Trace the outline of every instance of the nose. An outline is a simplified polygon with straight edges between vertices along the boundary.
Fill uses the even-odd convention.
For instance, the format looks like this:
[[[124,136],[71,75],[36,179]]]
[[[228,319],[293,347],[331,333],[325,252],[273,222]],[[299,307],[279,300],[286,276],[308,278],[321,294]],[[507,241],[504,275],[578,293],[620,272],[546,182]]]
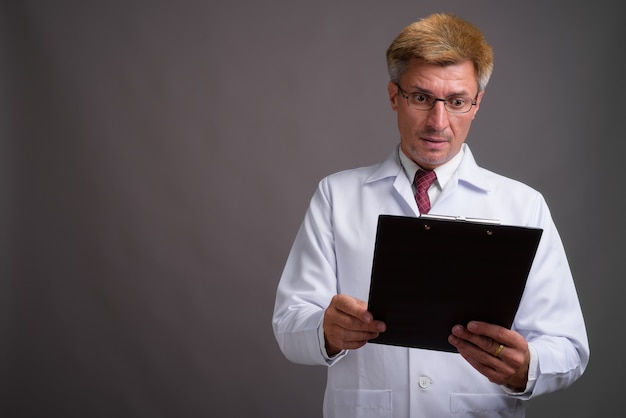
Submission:
[[[448,114],[443,100],[437,100],[434,107],[428,111],[428,116],[427,120],[429,125],[434,129],[440,131],[446,128],[448,123]]]

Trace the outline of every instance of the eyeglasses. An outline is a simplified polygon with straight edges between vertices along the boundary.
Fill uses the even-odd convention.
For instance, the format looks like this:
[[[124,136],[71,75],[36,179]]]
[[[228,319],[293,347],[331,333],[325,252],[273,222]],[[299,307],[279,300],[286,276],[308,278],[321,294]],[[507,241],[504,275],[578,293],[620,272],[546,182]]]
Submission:
[[[444,98],[438,98],[431,94],[422,92],[407,93],[402,89],[398,83],[395,83],[400,93],[407,103],[410,108],[417,110],[427,111],[433,109],[437,101],[443,102],[446,109],[449,113],[460,114],[467,113],[473,106],[477,104],[476,100],[478,95],[472,100],[469,96],[461,95],[455,95]]]

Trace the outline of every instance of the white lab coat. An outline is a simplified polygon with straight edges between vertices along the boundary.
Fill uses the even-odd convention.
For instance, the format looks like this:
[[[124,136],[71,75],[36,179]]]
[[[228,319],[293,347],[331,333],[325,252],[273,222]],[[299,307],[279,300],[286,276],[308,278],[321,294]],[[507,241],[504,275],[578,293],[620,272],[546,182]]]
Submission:
[[[536,227],[544,230],[513,327],[527,339],[539,363],[531,391],[521,394],[512,394],[475,371],[459,354],[375,344],[371,343],[328,360],[323,350],[321,325],[324,311],[335,294],[342,293],[367,301],[377,221],[380,214],[419,216],[410,183],[399,162],[398,148],[381,164],[345,171],[328,176],[320,182],[295,240],[278,287],[273,320],[274,333],[284,355],[295,363],[329,365],[324,404],[324,418],[374,417],[524,417],[522,400],[566,387],[582,374],[588,361],[589,349],[585,327],[577,295],[562,243],[542,195],[526,185],[478,167],[468,147],[464,145],[464,156],[459,168],[432,207],[430,213],[434,214],[499,219],[503,224]],[[454,262],[454,254],[450,254],[450,262]]]

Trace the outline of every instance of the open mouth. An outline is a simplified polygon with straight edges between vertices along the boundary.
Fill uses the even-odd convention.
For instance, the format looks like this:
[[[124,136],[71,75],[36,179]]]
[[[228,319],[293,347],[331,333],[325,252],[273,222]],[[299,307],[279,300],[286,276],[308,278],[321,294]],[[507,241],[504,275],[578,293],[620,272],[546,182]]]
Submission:
[[[443,138],[422,137],[421,138],[422,140],[433,146],[442,146],[448,143],[448,139]]]

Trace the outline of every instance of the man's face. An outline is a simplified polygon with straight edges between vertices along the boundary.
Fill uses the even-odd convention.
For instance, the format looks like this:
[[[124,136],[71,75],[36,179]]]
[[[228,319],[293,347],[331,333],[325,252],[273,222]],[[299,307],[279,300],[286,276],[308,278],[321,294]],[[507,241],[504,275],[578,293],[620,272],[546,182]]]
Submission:
[[[388,86],[388,91],[393,111],[397,111],[398,125],[401,141],[401,150],[424,169],[433,169],[447,162],[457,154],[467,137],[473,119],[478,110],[484,91],[477,95],[478,88],[473,65],[469,60],[459,64],[444,66],[427,64],[413,58],[399,81],[399,85],[405,94],[420,93],[427,93],[442,99],[459,95],[468,96],[472,99],[476,98],[476,104],[466,113],[456,114],[447,112],[443,101],[437,101],[431,110],[417,110],[409,107],[407,101],[392,81]]]

